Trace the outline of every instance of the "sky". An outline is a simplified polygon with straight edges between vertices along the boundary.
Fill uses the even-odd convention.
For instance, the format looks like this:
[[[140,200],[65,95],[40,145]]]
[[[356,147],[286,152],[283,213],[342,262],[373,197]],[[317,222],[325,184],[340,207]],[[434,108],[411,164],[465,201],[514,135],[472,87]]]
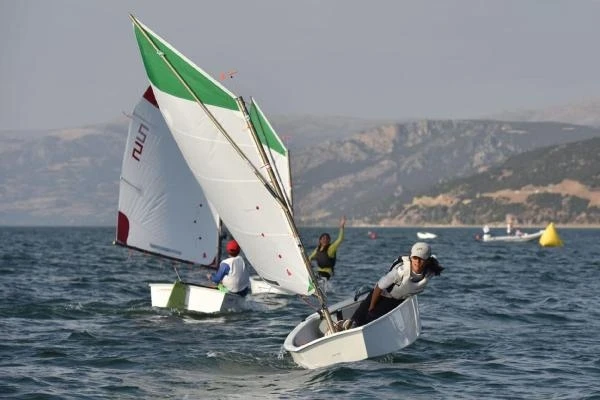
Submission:
[[[234,93],[256,97],[266,115],[329,115],[379,119],[432,118],[469,118],[523,109],[535,109],[600,98],[599,1],[595,0],[397,0],[369,1],[347,0],[240,0],[220,1],[94,0],[0,0],[0,130],[62,129],[112,121],[131,111],[148,84],[133,32],[130,13],[214,77],[230,71],[238,71],[223,83]]]

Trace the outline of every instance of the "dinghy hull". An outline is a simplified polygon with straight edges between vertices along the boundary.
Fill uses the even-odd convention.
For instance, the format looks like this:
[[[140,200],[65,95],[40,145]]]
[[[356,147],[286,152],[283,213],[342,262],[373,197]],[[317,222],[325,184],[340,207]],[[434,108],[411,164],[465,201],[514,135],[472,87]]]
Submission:
[[[488,236],[484,235],[482,239],[483,242],[526,242],[534,240],[540,238],[544,232],[544,230],[539,230],[541,231],[535,233],[529,234],[518,235],[502,236]]]
[[[363,326],[325,336],[327,326],[318,313],[311,314],[288,335],[284,343],[284,349],[289,352],[296,363],[305,368],[312,369],[329,366],[337,363],[358,361],[391,353],[410,345],[417,339],[421,331],[421,327],[417,296],[412,296],[386,315]],[[357,300],[349,299],[329,307],[334,321],[350,318],[366,294]]]
[[[232,312],[243,310],[244,297],[234,294],[223,292],[215,288],[187,283],[184,283],[185,295],[182,308],[182,311],[186,311],[202,313],[209,313]],[[174,287],[174,283],[149,283],[151,291],[151,301],[152,307],[169,308],[168,304]]]

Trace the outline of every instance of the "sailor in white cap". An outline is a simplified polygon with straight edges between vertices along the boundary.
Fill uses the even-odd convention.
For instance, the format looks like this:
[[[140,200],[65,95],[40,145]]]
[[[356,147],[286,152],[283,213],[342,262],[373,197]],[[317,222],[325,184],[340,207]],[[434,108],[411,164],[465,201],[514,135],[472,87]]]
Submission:
[[[409,296],[422,292],[432,276],[440,274],[444,268],[438,263],[436,256],[432,256],[430,245],[424,242],[416,242],[411,249],[410,256],[400,256],[392,264],[387,274],[381,277],[367,298],[363,301],[350,320],[345,320],[342,324],[342,329],[348,329],[365,324],[380,317],[393,309]]]

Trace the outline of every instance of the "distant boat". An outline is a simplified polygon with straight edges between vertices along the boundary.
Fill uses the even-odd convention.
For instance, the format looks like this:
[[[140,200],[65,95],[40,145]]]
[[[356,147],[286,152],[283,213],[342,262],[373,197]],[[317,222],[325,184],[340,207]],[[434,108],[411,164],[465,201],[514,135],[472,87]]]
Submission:
[[[486,242],[527,242],[536,239],[540,238],[544,232],[544,229],[534,233],[527,233],[511,235],[498,236],[494,236],[488,233],[484,234],[481,239],[481,241]]]
[[[433,233],[427,232],[417,232],[417,237],[420,239],[433,239],[437,238],[437,235]]]

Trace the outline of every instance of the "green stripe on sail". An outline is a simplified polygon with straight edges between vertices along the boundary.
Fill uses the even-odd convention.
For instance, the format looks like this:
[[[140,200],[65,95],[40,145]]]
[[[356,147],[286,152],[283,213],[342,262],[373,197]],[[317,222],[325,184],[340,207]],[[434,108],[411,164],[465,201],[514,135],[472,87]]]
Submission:
[[[268,146],[272,150],[285,156],[286,154],[286,149],[282,145],[276,134],[273,130],[258,106],[253,102],[252,102],[248,111],[252,123],[262,144]]]
[[[175,52],[164,42],[150,31],[145,29],[148,39],[135,23],[134,30],[145,68],[148,76],[153,85],[162,91],[179,98],[195,101],[193,97],[159,54],[152,44],[153,43],[171,64],[199,99],[206,104],[234,110],[239,110],[236,101],[230,94],[224,91],[214,82],[193,65]]]
[[[312,280],[309,280],[309,283],[307,292],[310,293],[314,292],[315,288],[314,284],[313,284]]]

